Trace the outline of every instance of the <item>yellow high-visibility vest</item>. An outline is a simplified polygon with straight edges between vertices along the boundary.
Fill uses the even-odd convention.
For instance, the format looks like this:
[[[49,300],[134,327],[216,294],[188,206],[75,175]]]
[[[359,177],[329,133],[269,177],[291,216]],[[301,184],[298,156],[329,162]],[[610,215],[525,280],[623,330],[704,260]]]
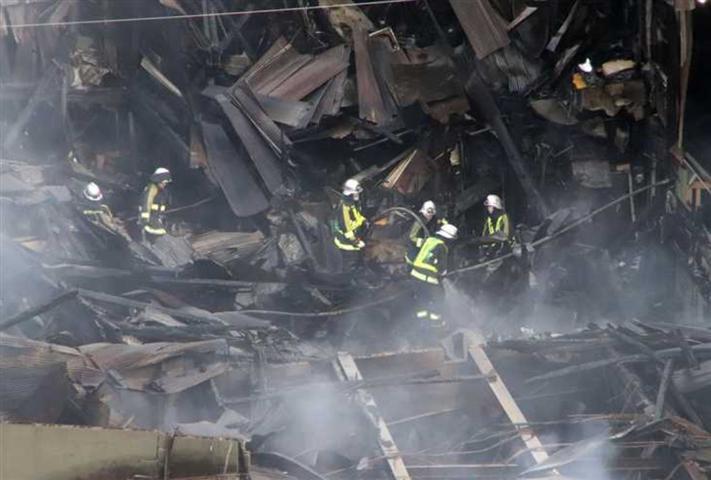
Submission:
[[[447,267],[439,264],[441,260],[446,260],[446,255],[448,250],[446,244],[442,239],[435,237],[428,237],[425,241],[412,264],[411,276],[425,282],[437,285],[439,284],[439,278],[441,274],[440,267]],[[444,255],[441,255],[438,249],[443,249]]]

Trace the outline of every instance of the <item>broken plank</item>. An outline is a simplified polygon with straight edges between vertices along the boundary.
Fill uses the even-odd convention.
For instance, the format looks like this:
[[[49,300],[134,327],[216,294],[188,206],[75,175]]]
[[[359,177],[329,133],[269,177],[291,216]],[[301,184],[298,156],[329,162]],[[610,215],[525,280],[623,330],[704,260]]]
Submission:
[[[370,393],[363,389],[359,389],[356,393],[357,399],[363,409],[364,414],[372,421],[378,432],[378,442],[388,464],[391,474],[395,480],[408,480],[411,478],[405,465],[398,448],[384,419],[380,414],[374,399]],[[342,380],[353,381],[363,381],[363,378],[352,356],[347,353],[338,353],[335,367],[338,375]]]
[[[509,419],[517,429],[521,438],[528,449],[536,463],[540,464],[549,458],[539,438],[529,428],[521,427],[529,423],[517,404],[500,375],[498,374],[483,347],[484,341],[480,334],[470,333],[470,343],[468,349],[469,356],[475,364],[481,373],[488,376],[488,384],[491,390]]]

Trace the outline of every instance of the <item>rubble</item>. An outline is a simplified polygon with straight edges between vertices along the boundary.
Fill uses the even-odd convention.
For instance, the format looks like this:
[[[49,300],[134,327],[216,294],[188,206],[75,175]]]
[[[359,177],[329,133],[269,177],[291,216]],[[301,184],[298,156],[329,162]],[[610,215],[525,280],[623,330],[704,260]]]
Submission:
[[[263,7],[260,2],[1,0],[0,9],[0,391],[0,450],[2,478],[241,479],[389,479],[448,478],[705,479],[711,471],[711,239],[708,149],[693,57],[708,50],[706,10],[690,1],[664,2],[463,0],[287,1]],[[447,330],[438,333],[412,319],[416,293],[405,258],[413,221],[434,235],[416,211],[428,199],[437,205],[437,218],[459,227],[440,277]],[[364,229],[362,257],[349,264],[333,241],[333,209],[346,179],[360,181]],[[164,235],[147,235],[137,209],[141,193],[157,167],[170,169]],[[484,198],[500,195],[511,219],[510,238],[483,238]],[[87,216],[85,185],[99,184],[106,215]]]

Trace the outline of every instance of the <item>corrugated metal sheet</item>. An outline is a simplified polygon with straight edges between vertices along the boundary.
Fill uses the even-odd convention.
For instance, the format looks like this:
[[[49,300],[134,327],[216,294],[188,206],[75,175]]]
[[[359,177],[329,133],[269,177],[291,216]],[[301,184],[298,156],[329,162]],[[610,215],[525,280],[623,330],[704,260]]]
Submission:
[[[265,210],[269,207],[269,202],[264,193],[257,183],[247,164],[246,159],[238,154],[236,149],[220,125],[202,122],[203,136],[208,155],[209,166],[213,177],[219,184],[233,212],[238,216],[250,216]]]
[[[0,418],[8,420],[23,421],[54,422],[58,419],[71,392],[71,387],[67,372],[66,361],[79,355],[77,350],[0,334],[0,408]]]
[[[228,368],[226,357],[228,353],[228,345],[224,339],[184,343],[171,343],[161,342],[139,345],[113,344],[93,344],[82,346],[79,350],[83,353],[103,371],[122,387],[133,390],[154,391],[165,393],[177,393],[202,383],[225,372]]]
[[[244,76],[242,80],[254,91],[263,95],[267,95],[300,68],[311,60],[314,56],[301,54],[295,50],[296,49],[281,36],[267,51],[248,71]]]
[[[306,127],[314,114],[315,106],[310,102],[287,100],[277,97],[255,94],[255,97],[261,107],[270,118],[276,122],[295,128],[300,129]]]
[[[268,95],[289,100],[300,100],[323,85],[330,79],[347,68],[349,64],[350,48],[346,45],[338,45],[316,56],[291,75],[283,82],[278,86],[269,92]]]
[[[325,92],[317,106],[311,120],[312,123],[318,123],[325,116],[331,116],[336,115],[340,112],[340,108],[345,94],[345,86],[347,78],[347,70],[344,70],[332,78],[329,82]]]
[[[359,109],[359,115],[361,119],[380,125],[386,123],[389,119],[383,99],[379,84],[376,78],[368,46],[369,40],[368,33],[362,29],[355,29],[353,33],[357,77],[357,86]]]
[[[268,147],[264,137],[255,126],[257,122],[250,119],[244,111],[237,107],[224,94],[214,96],[228,119],[235,133],[240,139],[263,183],[269,192],[273,194],[278,192],[283,184],[282,174],[274,150]],[[263,114],[258,105],[256,107]]]
[[[228,346],[224,338],[206,341],[182,343],[159,342],[139,345],[116,344],[100,343],[86,345],[79,347],[79,351],[89,357],[98,366],[104,370],[114,369],[119,370],[155,365],[169,359],[187,354],[209,354],[228,355]]]

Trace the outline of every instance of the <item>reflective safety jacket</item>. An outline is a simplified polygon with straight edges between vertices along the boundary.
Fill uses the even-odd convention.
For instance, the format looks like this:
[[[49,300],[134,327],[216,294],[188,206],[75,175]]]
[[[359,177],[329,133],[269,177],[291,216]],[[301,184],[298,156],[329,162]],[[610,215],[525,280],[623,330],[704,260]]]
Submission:
[[[414,220],[409,232],[409,243],[405,259],[408,264],[412,264],[417,254],[427,238],[425,231],[420,222]],[[422,215],[418,213],[418,216],[423,223],[425,223],[430,234],[433,235],[439,227],[447,223],[446,219],[438,219],[435,215],[428,223]]]
[[[483,237],[489,236],[490,237],[499,236],[507,240],[510,238],[510,224],[508,215],[504,212],[497,209],[492,215],[487,216],[483,229],[482,234]]]
[[[145,188],[143,192],[139,209],[139,222],[145,232],[154,235],[164,235],[167,233],[164,222],[164,214],[168,207],[169,197],[168,192],[160,188],[156,184],[151,182]]]
[[[446,272],[448,249],[443,239],[436,237],[428,237],[420,249],[417,255],[412,263],[411,276],[421,281],[436,285],[439,285],[442,274]]]
[[[363,248],[357,244],[362,240],[366,224],[366,219],[362,214],[357,203],[349,197],[340,200],[338,205],[335,211],[331,226],[335,244],[339,249],[349,251],[357,251]]]
[[[113,215],[109,206],[103,203],[86,201],[82,201],[80,204],[81,213],[91,221],[94,221],[103,217],[113,218]]]

